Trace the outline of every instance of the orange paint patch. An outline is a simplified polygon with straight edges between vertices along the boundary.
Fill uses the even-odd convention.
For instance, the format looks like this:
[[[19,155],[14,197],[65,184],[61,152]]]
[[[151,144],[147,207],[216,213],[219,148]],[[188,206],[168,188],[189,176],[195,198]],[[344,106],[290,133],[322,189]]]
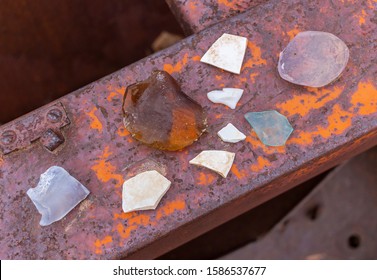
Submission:
[[[229,8],[234,9],[235,5],[237,2],[238,1],[230,0],[218,0],[218,3],[221,5],[223,5]]]
[[[116,227],[116,229],[121,238],[125,239],[129,237],[132,231],[133,231],[138,228],[137,227],[136,225],[133,225],[125,227],[123,224],[119,223]]]
[[[176,211],[181,210],[183,210],[186,206],[185,202],[182,200],[174,200],[176,201],[172,201],[168,202],[157,211],[156,218],[159,219],[160,219],[165,216],[169,216],[170,215]]]
[[[97,254],[102,254],[102,247],[107,244],[112,242],[113,241],[111,236],[107,236],[102,239],[103,240],[98,239],[95,241],[94,246],[96,247],[95,252]]]
[[[269,155],[274,154],[280,154],[278,153],[284,154],[286,153],[286,149],[285,146],[277,147],[272,147],[264,145],[257,137],[255,132],[251,132],[256,136],[250,136],[250,135],[246,137],[245,141],[250,144],[254,150],[257,149],[261,149],[264,153]]]
[[[300,30],[296,28],[295,28],[285,33],[289,36],[290,40],[292,40],[300,31]]]
[[[217,119],[221,119],[223,116],[223,114],[216,114],[215,117]]]
[[[377,112],[377,89],[372,83],[360,82],[357,90],[353,95],[351,98],[351,102],[356,110],[357,109],[358,109],[358,113],[362,115],[369,115]]]
[[[243,178],[247,177],[248,174],[246,170],[239,170],[236,164],[233,164],[231,168],[231,172],[239,179],[243,179]]]
[[[365,24],[366,20],[366,18],[367,14],[365,10],[363,10],[362,9],[361,14],[358,18],[359,18],[359,25],[361,25]]]
[[[87,114],[91,119],[90,125],[91,129],[95,129],[99,131],[100,132],[102,132],[103,128],[103,126],[101,122],[99,120],[95,113],[98,111],[97,108],[94,108],[88,113]]]
[[[259,156],[258,155],[257,162],[250,166],[250,170],[254,172],[259,172],[265,168],[271,165],[271,162],[264,158],[265,157]]]
[[[201,57],[199,56],[195,56],[191,58],[193,59],[191,60],[196,61],[200,61]]]
[[[266,65],[267,63],[267,61],[261,57],[262,53],[260,47],[257,46],[257,45],[250,41],[248,41],[247,46],[249,50],[252,57],[245,62],[242,67],[242,71],[243,70],[247,68],[251,68],[255,66],[262,65]]]
[[[175,65],[169,64],[164,64],[163,69],[170,74],[177,72],[181,72],[182,68],[187,64],[188,60],[188,54],[186,53],[181,61],[178,61]]]
[[[117,131],[117,134],[122,137],[125,137],[130,135],[130,132],[124,127],[119,127]]]
[[[218,80],[218,81],[222,79],[222,76],[220,75],[215,75],[216,80]]]
[[[252,83],[255,83],[255,78],[258,77],[259,74],[257,73],[251,73],[250,75],[250,79]]]
[[[211,184],[215,181],[216,177],[213,175],[209,173],[207,174],[203,172],[200,172],[199,176],[197,178],[197,184],[203,186],[207,186]]]
[[[315,131],[311,132],[302,131],[296,138],[288,139],[288,143],[295,143],[301,145],[307,145],[312,144],[315,137],[319,136],[326,139],[331,137],[333,135],[338,135],[344,133],[352,124],[352,114],[347,111],[343,110],[340,105],[336,104],[333,108],[331,115],[330,114],[327,119],[329,125],[325,126],[317,126]]]
[[[109,150],[109,147],[107,146],[104,151],[102,155],[101,154],[100,159],[97,160],[95,165],[93,165],[91,169],[95,172],[98,179],[102,182],[106,183],[110,181],[110,180],[114,180],[117,181],[116,185],[114,186],[119,187],[122,185],[123,181],[123,176],[115,173],[116,169],[115,165],[114,167],[109,161],[108,163],[108,157],[112,154]]]
[[[195,3],[193,2],[189,2],[189,9],[192,11],[196,10],[197,7]]]
[[[300,116],[304,116],[308,114],[312,110],[322,108],[327,103],[339,97],[343,90],[343,87],[334,87],[332,90],[324,88],[320,89],[314,88],[306,88],[311,92],[315,94],[294,94],[293,98],[284,102],[280,104],[277,104],[277,108],[281,109],[285,115],[293,116],[291,115],[299,114]]]

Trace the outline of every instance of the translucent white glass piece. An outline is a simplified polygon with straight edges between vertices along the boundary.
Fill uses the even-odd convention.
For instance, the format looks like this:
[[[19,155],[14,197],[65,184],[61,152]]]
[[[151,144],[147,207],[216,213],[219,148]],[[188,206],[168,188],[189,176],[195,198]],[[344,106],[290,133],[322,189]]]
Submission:
[[[235,157],[235,153],[225,151],[215,150],[207,150],[202,152],[188,163],[192,164],[205,167],[214,171],[221,175],[222,177],[226,178],[230,170],[233,163]]]
[[[235,35],[225,33],[219,38],[218,38],[203,56],[200,61],[236,74],[240,74],[241,69],[247,45],[247,38]]]
[[[218,135],[222,140],[222,141],[232,143],[236,143],[246,139],[246,136],[233,125],[234,124],[229,123],[228,125],[223,128],[217,133]]]
[[[125,181],[123,185],[122,202],[122,208],[125,213],[138,210],[143,210],[156,209],[161,199],[168,190],[170,188],[171,182],[157,171],[152,170],[150,171],[143,172]]]
[[[215,90],[208,93],[207,96],[210,101],[214,103],[219,103],[227,106],[231,108],[231,109],[235,109],[238,102],[242,96],[243,92],[243,89],[233,88],[223,88],[223,90]]]
[[[41,175],[38,184],[35,188],[30,188],[27,193],[41,215],[40,226],[46,226],[52,224],[52,223],[61,219],[83,200],[85,199],[90,192],[78,181],[73,177],[63,168],[57,166],[53,166]]]

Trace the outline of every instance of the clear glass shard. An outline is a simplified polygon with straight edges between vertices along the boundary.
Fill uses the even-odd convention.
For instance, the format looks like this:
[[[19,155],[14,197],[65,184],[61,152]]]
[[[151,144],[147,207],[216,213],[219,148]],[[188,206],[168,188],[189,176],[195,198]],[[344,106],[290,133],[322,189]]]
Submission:
[[[52,166],[40,176],[40,180],[35,188],[30,188],[27,192],[27,194],[34,204],[41,215],[40,226],[46,226],[52,224],[52,223],[61,219],[67,214],[77,205],[89,195],[89,190],[73,177],[63,168],[56,166]]]
[[[343,41],[331,33],[316,31],[305,31],[298,34],[287,46],[281,53],[278,64],[278,70],[281,77],[286,80],[295,84],[312,87],[322,87],[337,79],[346,67],[349,57],[349,49]]]
[[[286,142],[293,130],[287,118],[276,111],[272,110],[273,111],[254,112],[250,112],[245,114],[245,118],[250,124],[252,126],[258,137],[265,145],[270,146],[283,146]]]

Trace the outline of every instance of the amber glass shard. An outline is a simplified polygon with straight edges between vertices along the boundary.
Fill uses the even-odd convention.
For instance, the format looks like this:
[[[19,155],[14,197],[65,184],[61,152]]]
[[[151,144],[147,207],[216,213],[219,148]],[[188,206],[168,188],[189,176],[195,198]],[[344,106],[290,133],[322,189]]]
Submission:
[[[336,80],[346,67],[349,57],[349,49],[343,41],[331,33],[315,31],[306,31],[298,34],[287,46],[280,55],[278,66],[278,70],[281,77],[286,80],[295,84],[313,87],[322,87]]]
[[[123,103],[124,125],[134,138],[145,144],[159,149],[172,151],[179,150],[191,144],[199,138],[206,128],[206,115],[201,106],[184,93],[181,90],[174,78],[164,71],[154,71],[147,80],[133,84],[127,87]]]

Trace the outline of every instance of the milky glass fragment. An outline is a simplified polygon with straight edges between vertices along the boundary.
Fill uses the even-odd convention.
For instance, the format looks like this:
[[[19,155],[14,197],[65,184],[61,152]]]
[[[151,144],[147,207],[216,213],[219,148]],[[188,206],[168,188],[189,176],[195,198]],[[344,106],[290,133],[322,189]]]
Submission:
[[[171,184],[171,182],[158,172],[154,170],[143,172],[125,181],[123,185],[122,202],[122,208],[125,213],[138,210],[144,210],[155,209],[158,205],[160,201],[163,196],[168,190]]]
[[[246,136],[233,125],[234,124],[229,123],[228,125],[223,128],[217,133],[219,137],[220,137],[222,141],[232,143],[236,143],[246,139]]]
[[[287,46],[281,53],[278,64],[278,70],[281,77],[286,80],[295,84],[313,87],[321,87],[326,85],[338,78],[345,68],[349,58],[349,49],[343,41],[331,33],[316,31],[306,31],[298,34]]]
[[[30,188],[27,193],[41,215],[40,226],[46,226],[52,224],[52,223],[61,219],[83,200],[85,199],[90,192],[78,181],[73,177],[63,168],[57,166],[53,166],[41,175],[38,184],[35,188]]]
[[[235,35],[225,33],[219,38],[218,38],[203,56],[200,61],[214,66],[236,74],[240,74],[241,69],[247,45],[247,38]]]
[[[270,146],[283,146],[286,142],[293,130],[287,118],[276,111],[274,109],[273,111],[253,112],[246,113],[245,116],[246,119],[250,124],[252,126],[258,137],[265,145]]]
[[[241,98],[243,93],[243,89],[235,88],[223,88],[223,90],[215,90],[207,93],[207,96],[210,101],[214,103],[219,103],[227,106],[231,108],[231,109],[235,109],[238,102]]]
[[[214,171],[221,175],[222,177],[226,178],[230,170],[233,163],[235,157],[235,153],[225,151],[217,150],[207,150],[202,152],[191,160],[188,162],[191,164],[205,167]]]
[[[174,78],[164,71],[154,71],[147,80],[131,85],[127,87],[123,103],[124,125],[134,138],[148,145],[158,149],[174,151],[179,150],[191,144],[199,138],[206,128],[206,116],[201,106],[184,93],[181,90]]]

